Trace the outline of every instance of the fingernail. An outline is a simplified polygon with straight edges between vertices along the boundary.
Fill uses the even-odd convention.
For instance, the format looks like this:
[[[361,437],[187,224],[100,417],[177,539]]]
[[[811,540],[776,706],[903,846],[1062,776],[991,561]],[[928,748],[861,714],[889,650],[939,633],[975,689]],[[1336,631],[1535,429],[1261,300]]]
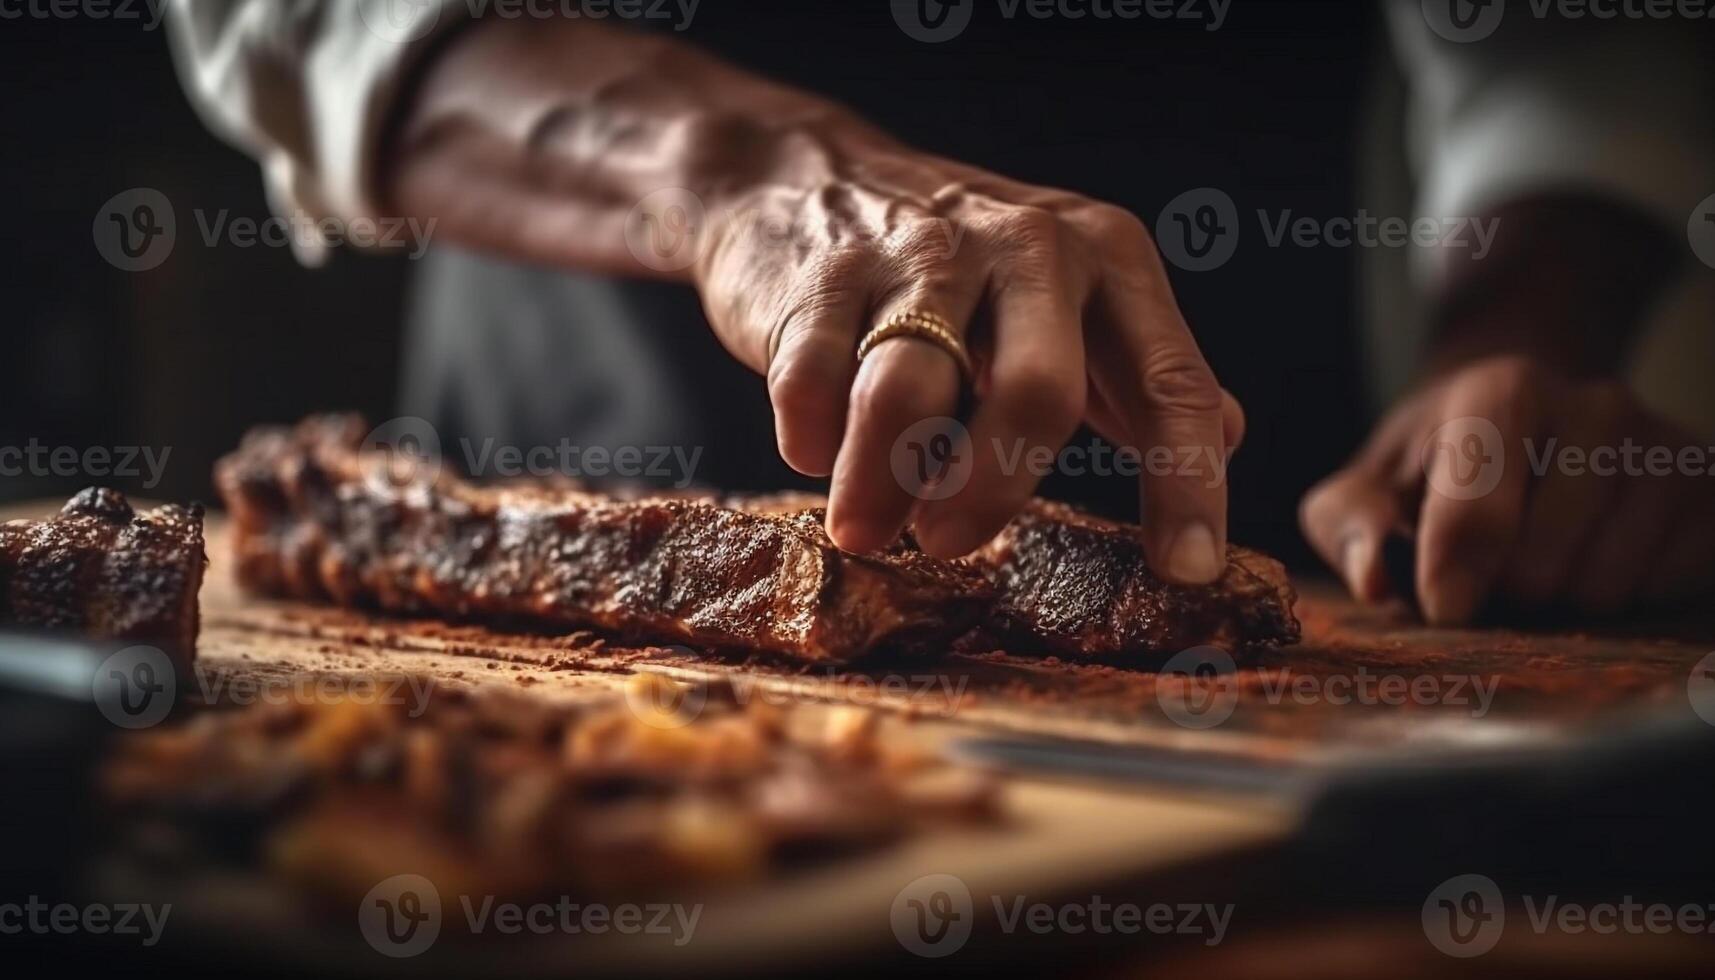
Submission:
[[[1202,584],[1212,582],[1220,576],[1225,566],[1224,556],[1218,554],[1213,533],[1208,525],[1199,522],[1187,525],[1178,532],[1169,553],[1166,570],[1169,578],[1185,584]]]

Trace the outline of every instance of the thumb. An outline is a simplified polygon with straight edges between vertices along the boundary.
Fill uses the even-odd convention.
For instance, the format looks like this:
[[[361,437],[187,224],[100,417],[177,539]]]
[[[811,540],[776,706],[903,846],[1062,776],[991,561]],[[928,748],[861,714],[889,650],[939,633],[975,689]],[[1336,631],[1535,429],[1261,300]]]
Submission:
[[[1408,529],[1404,495],[1379,467],[1358,465],[1349,466],[1321,482],[1306,494],[1300,506],[1300,522],[1304,534],[1321,557],[1340,573],[1354,597],[1366,602],[1378,602],[1393,594],[1383,555],[1383,544],[1389,534]]]

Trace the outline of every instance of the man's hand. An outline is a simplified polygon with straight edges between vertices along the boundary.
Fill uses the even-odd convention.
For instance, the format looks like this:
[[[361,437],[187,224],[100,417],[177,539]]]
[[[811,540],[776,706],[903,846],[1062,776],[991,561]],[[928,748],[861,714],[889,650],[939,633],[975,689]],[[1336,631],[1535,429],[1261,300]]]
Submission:
[[[1415,533],[1417,545],[1416,591],[1430,623],[1465,624],[1495,596],[1530,606],[1571,605],[1607,614],[1704,594],[1715,587],[1715,479],[1706,445],[1647,413],[1621,384],[1579,380],[1530,358],[1498,355],[1441,375],[1394,409],[1349,466],[1311,490],[1300,509],[1304,531],[1321,555],[1343,575],[1355,597],[1374,602],[1413,583],[1388,583],[1380,551],[1389,532]]]
[[[1176,458],[1223,459],[1243,435],[1239,405],[1219,388],[1173,301],[1162,265],[1141,221],[1118,208],[1059,191],[1027,186],[890,144],[848,140],[837,132],[820,142],[800,132],[773,177],[718,203],[696,277],[714,328],[731,352],[768,378],[781,454],[807,476],[833,476],[828,529],[841,547],[860,552],[882,547],[914,516],[917,538],[930,552],[952,557],[973,551],[1000,530],[1032,494],[1037,478],[1028,466],[1007,466],[1020,445],[1056,451],[1084,420],[1124,447],[1172,447]],[[960,379],[953,359],[933,345],[909,340],[884,342],[860,366],[852,355],[862,335],[892,314],[931,311],[952,322],[977,354],[976,405],[969,427],[972,472],[963,490],[946,499],[918,501],[895,477],[891,459],[904,433],[918,420],[955,414]],[[1209,582],[1225,567],[1225,483],[1204,472],[1148,476],[1142,491],[1153,566],[1181,582]]]
[[[923,546],[941,556],[967,553],[998,532],[1034,491],[1035,470],[1002,464],[1033,448],[1057,451],[1082,420],[1122,446],[1222,462],[1243,434],[1239,406],[1219,388],[1178,310],[1144,225],[1124,210],[1059,191],[1027,186],[909,149],[824,100],[758,79],[668,38],[639,36],[586,21],[535,23],[489,21],[474,26],[434,58],[390,145],[392,199],[402,213],[436,215],[443,237],[522,258],[584,269],[689,280],[700,290],[711,322],[730,352],[767,378],[784,459],[807,475],[833,475],[828,531],[840,546],[857,552],[880,548],[914,518]],[[882,342],[859,368],[854,352],[862,335],[895,312],[935,313],[953,324],[977,357],[976,402],[969,426],[974,467],[964,488],[946,500],[918,501],[894,477],[890,457],[900,434],[918,420],[954,414],[960,378],[948,352],[911,338]],[[1224,464],[1196,472],[1149,467],[1141,490],[1149,560],[1167,578],[1188,583],[1210,582],[1223,571],[1227,521]],[[656,245],[693,242],[692,260],[666,262],[635,243],[639,235]]]

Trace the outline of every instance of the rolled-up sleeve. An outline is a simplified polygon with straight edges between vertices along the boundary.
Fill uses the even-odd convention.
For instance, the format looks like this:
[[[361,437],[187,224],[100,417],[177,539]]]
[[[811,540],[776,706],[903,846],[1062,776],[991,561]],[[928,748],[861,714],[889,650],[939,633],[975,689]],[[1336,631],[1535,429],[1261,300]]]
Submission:
[[[1490,37],[1463,43],[1440,36],[1430,27],[1418,0],[1397,0],[1389,5],[1389,27],[1410,88],[1408,128],[1420,214],[1445,217],[1480,216],[1506,200],[1541,191],[1584,191],[1626,200],[1682,231],[1695,206],[1715,190],[1715,118],[1706,38],[1699,26],[1654,19],[1536,19],[1525,4],[1509,5],[1499,29]]]
[[[471,17],[468,0],[169,0],[169,35],[181,80],[205,122],[221,136],[262,163],[272,206],[278,213],[345,222],[378,217],[377,162],[384,127],[413,66],[441,35]],[[329,251],[327,242],[294,243],[300,260],[319,265]]]

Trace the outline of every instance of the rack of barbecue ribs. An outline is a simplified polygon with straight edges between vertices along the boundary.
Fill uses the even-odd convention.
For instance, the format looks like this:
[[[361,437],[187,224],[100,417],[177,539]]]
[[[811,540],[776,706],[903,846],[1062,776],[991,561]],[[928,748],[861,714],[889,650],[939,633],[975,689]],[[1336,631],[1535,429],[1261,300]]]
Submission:
[[[294,429],[256,429],[216,469],[216,483],[232,516],[239,582],[264,594],[376,607],[394,612],[599,628],[631,639],[761,651],[807,660],[846,659],[876,648],[942,646],[973,626],[991,603],[991,589],[979,573],[902,547],[868,557],[837,550],[814,517],[747,513],[695,499],[612,499],[549,483],[478,488],[443,473],[413,481],[401,469],[396,451],[360,449],[367,427],[355,417],[311,418]]]
[[[92,638],[156,646],[185,664],[194,657],[199,620],[197,598],[206,562],[200,506],[168,505],[138,514],[118,491],[92,487],[79,492],[51,520],[0,522],[0,626],[76,632]]]
[[[1278,562],[1235,548],[1227,575],[1212,587],[1164,586],[1144,566],[1137,528],[1098,520],[1058,505],[1037,503],[987,549],[968,560],[941,561],[918,550],[909,533],[879,554],[857,555],[839,550],[825,534],[819,501],[798,495],[745,502],[706,497],[610,497],[560,482],[519,482],[477,487],[434,467],[402,466],[398,450],[363,445],[368,426],[354,416],[317,416],[290,428],[257,428],[216,468],[216,484],[232,516],[238,580],[253,592],[409,614],[604,630],[632,640],[758,651],[809,661],[844,661],[876,650],[942,651],[980,626],[1067,654],[1123,660],[1170,653],[1206,642],[1235,646],[1292,642],[1298,637],[1291,589]]]

